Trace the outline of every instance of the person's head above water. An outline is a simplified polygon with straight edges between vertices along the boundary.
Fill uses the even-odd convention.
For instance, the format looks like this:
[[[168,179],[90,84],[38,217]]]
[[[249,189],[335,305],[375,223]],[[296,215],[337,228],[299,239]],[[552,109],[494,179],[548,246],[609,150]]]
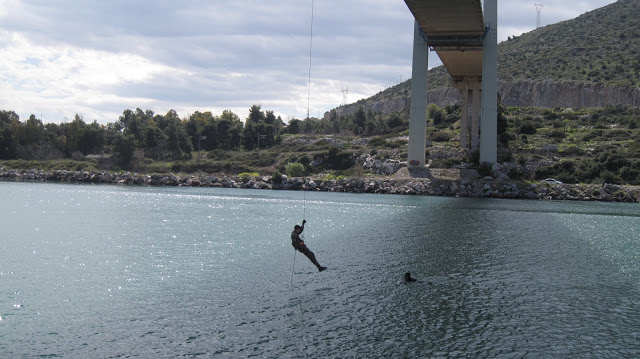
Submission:
[[[412,278],[410,272],[406,272],[404,276],[404,280],[407,282],[416,281],[416,279]]]

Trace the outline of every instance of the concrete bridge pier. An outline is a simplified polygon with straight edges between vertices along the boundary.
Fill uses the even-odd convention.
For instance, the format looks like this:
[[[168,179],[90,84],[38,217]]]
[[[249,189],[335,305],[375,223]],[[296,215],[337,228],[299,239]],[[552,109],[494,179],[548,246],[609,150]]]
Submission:
[[[462,102],[461,104],[460,141],[461,148],[465,149],[470,148],[474,150],[478,150],[479,138],[480,98],[481,81],[479,77],[466,77],[461,81],[455,82],[454,86],[460,90]]]
[[[467,81],[464,81],[459,87],[461,98],[461,108],[460,131],[460,145],[462,149],[467,149],[468,145],[469,119],[469,85]]]
[[[480,163],[496,164],[497,160],[497,18],[497,0],[484,0],[484,18],[485,26],[488,30],[483,41],[482,89],[482,120],[480,137]]]
[[[468,142],[472,150],[479,150],[481,163],[495,164],[497,157],[497,0],[474,1],[420,0],[404,0],[416,20],[414,27],[413,61],[410,114],[408,167],[418,168],[425,166],[426,129],[427,55],[430,48],[437,53],[454,82],[458,82],[463,100],[463,118],[461,122],[461,147],[466,148]],[[471,123],[469,126],[469,106],[471,110]]]
[[[426,129],[427,89],[428,57],[428,45],[416,20],[414,27],[413,62],[412,70],[411,93],[410,116],[409,130],[408,159],[407,164],[409,168],[421,168],[425,167]]]

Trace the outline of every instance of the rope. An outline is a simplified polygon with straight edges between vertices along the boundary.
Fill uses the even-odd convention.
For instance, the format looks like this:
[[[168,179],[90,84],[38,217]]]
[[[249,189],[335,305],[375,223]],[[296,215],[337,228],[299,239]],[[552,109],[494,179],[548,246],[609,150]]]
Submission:
[[[312,57],[313,31],[314,7],[314,0],[312,0],[311,5],[311,20],[310,31],[309,54],[308,81],[308,92],[307,115],[307,119],[311,118],[310,117],[310,106],[311,84],[311,79]],[[293,263],[290,283],[292,288],[293,284],[293,278],[295,266],[296,253],[297,251],[294,247],[294,258]],[[306,217],[306,192],[303,187],[304,200],[303,201],[303,221]]]
[[[294,247],[294,257],[292,269],[291,278],[291,288],[293,284],[293,278],[295,265],[296,253],[297,251]]]
[[[311,17],[310,32],[309,53],[309,57],[308,80],[308,98],[307,115],[307,119],[311,118],[310,117],[310,105],[311,83],[311,79],[312,57],[313,31],[314,9],[314,0],[311,0]],[[304,195],[303,216],[303,220],[306,219],[306,192],[303,187]]]
[[[311,18],[310,35],[309,54],[309,58],[308,81],[308,98],[307,115],[307,119],[311,118],[310,117],[310,104],[311,82],[311,74],[312,56],[313,30],[314,8],[314,0],[312,0],[311,5]]]

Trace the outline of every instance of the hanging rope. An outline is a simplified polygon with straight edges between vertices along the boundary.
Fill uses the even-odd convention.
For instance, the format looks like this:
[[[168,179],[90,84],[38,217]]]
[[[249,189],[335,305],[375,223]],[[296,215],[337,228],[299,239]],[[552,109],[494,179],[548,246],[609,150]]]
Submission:
[[[311,78],[312,56],[312,52],[313,34],[313,30],[314,8],[314,0],[312,0],[311,5],[311,18],[310,33],[309,54],[309,58],[308,81],[308,98],[307,115],[307,119],[311,118],[310,117],[310,104],[311,82]]]
[[[309,58],[308,81],[308,96],[307,115],[307,119],[311,118],[310,117],[310,105],[311,83],[311,79],[312,57],[313,31],[314,9],[314,0],[311,0],[311,18],[310,31],[309,54]],[[303,186],[304,195],[303,214],[303,220],[306,219],[306,192]]]
[[[308,92],[307,115],[307,119],[311,118],[310,117],[310,106],[311,84],[311,78],[312,56],[313,32],[314,8],[314,0],[311,0],[311,19],[310,30],[309,53],[308,81]],[[294,247],[294,256],[291,277],[290,284],[291,282],[291,289],[293,285],[293,278],[295,267],[295,262],[297,251]],[[303,222],[306,218],[306,192],[303,186],[303,192],[304,196],[303,203]],[[302,235],[302,241],[304,238]]]
[[[295,265],[296,253],[297,251],[294,247],[294,257],[291,276],[291,280],[290,282],[292,288],[293,282],[293,278]]]

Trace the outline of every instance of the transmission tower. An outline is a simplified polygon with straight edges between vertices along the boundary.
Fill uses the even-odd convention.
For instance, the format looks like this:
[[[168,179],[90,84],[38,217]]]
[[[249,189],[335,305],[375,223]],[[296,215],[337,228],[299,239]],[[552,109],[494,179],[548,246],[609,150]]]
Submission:
[[[348,86],[347,86],[346,90],[343,86],[342,91],[343,96],[342,103],[343,106],[347,104],[347,96],[349,91]]]
[[[543,6],[545,6],[541,3],[535,3],[535,5],[537,12],[537,17],[536,28],[540,28],[541,26],[541,12]]]

